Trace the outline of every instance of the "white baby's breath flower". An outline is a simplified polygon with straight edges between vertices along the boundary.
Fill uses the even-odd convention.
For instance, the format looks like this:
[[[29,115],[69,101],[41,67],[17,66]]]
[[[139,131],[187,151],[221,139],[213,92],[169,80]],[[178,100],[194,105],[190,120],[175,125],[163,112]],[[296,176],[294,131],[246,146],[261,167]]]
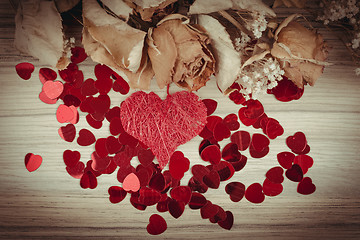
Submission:
[[[358,76],[360,76],[360,67],[355,69],[355,74]]]

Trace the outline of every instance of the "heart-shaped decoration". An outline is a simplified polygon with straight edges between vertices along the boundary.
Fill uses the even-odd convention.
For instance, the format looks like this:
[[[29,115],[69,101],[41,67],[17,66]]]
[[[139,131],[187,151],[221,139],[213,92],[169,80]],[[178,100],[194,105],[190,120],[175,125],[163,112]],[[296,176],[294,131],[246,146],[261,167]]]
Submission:
[[[66,168],[66,172],[67,170],[68,174],[74,178],[78,179],[82,179],[81,178],[83,175],[85,167],[85,164],[84,163],[79,161],[80,162],[77,162],[75,166],[71,168],[67,167]]]
[[[152,149],[140,149],[138,153],[138,158],[140,163],[144,166],[149,166],[153,161],[155,156],[154,155],[151,150]],[[170,169],[170,164],[169,167]]]
[[[297,164],[293,164],[291,168],[287,170],[286,170],[285,174],[288,179],[295,182],[300,182],[303,178],[303,173],[301,167]]]
[[[24,160],[25,161],[25,165],[28,171],[31,172],[32,172],[38,169],[42,163],[42,157],[39,155],[35,155],[32,153],[27,153]]]
[[[267,196],[276,196],[280,194],[283,190],[283,187],[281,183],[275,183],[271,181],[267,178],[266,178],[263,183],[263,193]]]
[[[172,198],[178,201],[182,201],[184,204],[188,204],[190,200],[192,195],[192,191],[191,191],[190,187],[186,186],[178,186],[174,188],[173,188],[170,193]]]
[[[43,84],[47,81],[52,81],[56,79],[57,77],[57,73],[53,70],[49,68],[41,68],[39,71],[39,78],[42,84]]]
[[[312,157],[311,157],[307,155],[297,155],[294,159],[294,164],[298,164],[301,168],[303,172],[303,174],[306,174],[309,168],[311,168],[313,165],[313,161]]]
[[[108,190],[109,195],[109,199],[111,203],[118,203],[122,201],[126,196],[127,195],[127,191],[126,191],[122,188],[118,186],[111,186]]]
[[[234,133],[233,133],[230,139],[231,139],[231,142],[236,144],[237,145],[239,150],[241,151],[245,151],[249,146],[251,141],[251,137],[249,133],[250,132],[244,131],[238,131]]]
[[[127,175],[123,181],[123,188],[125,191],[129,191],[136,192],[140,189],[140,183],[139,179],[135,173],[131,173]]]
[[[149,234],[154,235],[158,235],[164,232],[167,228],[167,224],[163,217],[157,214],[153,214],[149,219],[149,223],[147,226],[147,230]]]
[[[59,128],[58,133],[61,138],[68,142],[72,142],[75,138],[76,134],[76,129],[74,125],[70,123],[65,126]]]
[[[206,219],[210,218],[214,216],[218,213],[219,209],[220,208],[216,205],[211,203],[211,201],[207,201],[207,202],[200,210],[201,217],[204,219]]]
[[[29,80],[31,76],[31,75],[34,70],[35,69],[33,64],[27,62],[23,62],[16,65],[15,68],[17,73],[21,78],[25,80]]]
[[[182,215],[185,209],[185,203],[181,201],[179,201],[175,199],[171,199],[168,203],[168,208],[169,212],[173,217],[177,219],[178,218]]]
[[[155,173],[151,178],[149,182],[149,187],[159,192],[162,192],[164,190],[166,182],[165,181],[164,175],[161,173]]]
[[[212,164],[217,164],[220,162],[221,158],[222,154],[221,156],[220,148],[216,145],[210,145],[206,147],[205,147],[201,153],[201,158],[205,161],[207,161],[211,163]]]
[[[226,185],[225,190],[226,193],[229,194],[231,201],[235,202],[239,202],[244,196],[245,192],[245,185],[239,182],[231,182]]]
[[[77,139],[77,143],[81,146],[88,146],[92,144],[96,141],[95,137],[92,132],[86,129],[82,129],[79,131],[79,135]]]
[[[297,191],[298,193],[306,195],[311,194],[316,191],[316,186],[312,183],[312,179],[308,177],[304,177],[301,182],[299,182],[297,189]]]
[[[190,209],[196,210],[194,209],[201,209],[207,202],[206,198],[200,193],[196,192],[192,192],[191,198],[189,204]]]
[[[295,156],[293,153],[289,152],[281,152],[277,154],[277,158],[279,163],[282,167],[286,169],[290,169],[292,166]]]
[[[289,136],[286,140],[286,143],[289,148],[294,152],[296,153],[304,151],[307,145],[307,142],[305,134],[302,132],[296,132],[293,136]]]
[[[219,226],[227,230],[230,230],[232,228],[234,220],[234,217],[231,211],[226,211],[226,216],[225,220],[224,220],[217,222]]]
[[[272,182],[275,183],[279,183],[279,184],[283,182],[284,181],[284,177],[283,175],[284,171],[281,167],[277,166],[279,167],[274,167],[268,170],[266,174],[266,178]]]
[[[202,101],[205,105],[207,109],[207,116],[208,116],[215,112],[215,111],[217,107],[217,102],[215,100],[211,99],[203,99]]]
[[[74,113],[73,108],[72,110],[69,106],[62,104],[60,104],[56,112],[56,116],[59,123],[71,122],[74,118]]]
[[[55,99],[59,97],[62,93],[64,88],[63,83],[59,81],[47,81],[43,84],[42,91],[51,99]]]
[[[80,152],[76,151],[66,150],[63,153],[63,158],[64,162],[67,167],[72,168],[79,162],[81,156]]]
[[[166,99],[162,101],[159,96],[152,92],[148,94],[141,91],[134,93],[123,102],[121,106],[121,121],[125,131],[143,143],[151,149],[158,161],[161,169],[165,167],[178,146],[187,142],[200,133],[205,126],[207,111],[206,107],[199,97],[193,93],[183,91],[168,95]]]
[[[257,183],[254,183],[247,187],[247,188],[245,192],[245,198],[249,201],[253,203],[258,203],[256,204],[263,202],[265,198],[261,184]]]
[[[85,189],[87,188],[94,189],[97,187],[97,179],[93,172],[89,170],[90,171],[85,171],[80,180],[80,186]]]

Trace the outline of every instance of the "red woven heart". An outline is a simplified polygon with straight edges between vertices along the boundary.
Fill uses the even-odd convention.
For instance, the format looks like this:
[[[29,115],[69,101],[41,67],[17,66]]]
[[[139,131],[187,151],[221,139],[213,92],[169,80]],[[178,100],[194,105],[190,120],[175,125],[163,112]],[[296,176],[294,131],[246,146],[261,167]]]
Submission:
[[[120,115],[122,124],[126,132],[136,138],[150,148],[156,157],[160,165],[160,168],[164,168],[167,164],[171,156],[175,151],[178,146],[187,142],[199,134],[205,125],[206,121],[207,109],[203,102],[199,100],[198,96],[190,92],[183,91],[170,95],[163,101],[156,94],[152,92],[148,94],[141,91],[134,93],[122,103]]]

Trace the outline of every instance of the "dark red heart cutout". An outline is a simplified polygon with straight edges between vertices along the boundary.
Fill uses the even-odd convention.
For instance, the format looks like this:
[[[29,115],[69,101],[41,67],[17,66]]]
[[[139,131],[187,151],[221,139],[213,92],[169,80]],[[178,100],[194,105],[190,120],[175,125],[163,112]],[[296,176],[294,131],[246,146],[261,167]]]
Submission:
[[[288,179],[295,182],[300,182],[303,178],[303,173],[301,167],[297,164],[293,164],[291,168],[287,170],[286,170],[285,174]]]
[[[85,171],[80,180],[80,186],[85,189],[87,188],[94,189],[97,187],[97,179],[93,173],[92,171]]]
[[[253,203],[259,204],[260,203],[264,201],[265,197],[265,196],[263,192],[261,184],[258,183],[254,183],[247,187],[247,188],[245,192],[245,198],[249,201]]]
[[[312,183],[312,179],[308,177],[304,177],[301,182],[300,181],[297,188],[297,192],[301,194],[308,195],[314,193],[316,189],[316,186]]]
[[[305,174],[309,171],[307,170],[313,166],[313,160],[310,156],[306,155],[297,155],[294,159],[294,164],[298,164],[301,168],[304,175]]]
[[[217,107],[217,102],[215,100],[211,99],[203,99],[202,101],[205,105],[207,109],[207,116],[209,116],[213,113],[214,113]]]
[[[82,177],[84,173],[85,165],[84,163],[79,161],[80,162],[77,162],[75,166],[71,168],[67,167],[66,168],[66,172],[67,170],[68,174],[74,178],[78,179],[82,179],[80,178]]]
[[[295,156],[293,153],[289,152],[280,152],[282,153],[278,153],[277,156],[278,161],[281,166],[286,169],[290,169],[292,166]]]
[[[226,216],[225,220],[217,222],[219,226],[227,230],[230,230],[232,228],[234,220],[234,217],[231,211],[226,211]]]
[[[172,198],[178,201],[182,201],[185,205],[188,204],[192,196],[192,192],[190,188],[191,187],[185,186],[178,186],[174,188],[173,188],[170,193],[171,197]]]
[[[270,169],[269,169],[266,174],[266,178],[272,182],[275,183],[282,183],[284,181],[284,177],[283,175],[284,171],[283,168],[279,167],[274,167]]]
[[[120,202],[126,197],[127,193],[124,189],[118,186],[112,186],[108,189],[109,197],[110,202],[115,204]]]
[[[106,148],[108,153],[110,154],[114,154],[118,152],[122,149],[122,145],[119,143],[118,139],[113,136],[110,136],[106,138]]]
[[[296,132],[293,136],[289,136],[286,140],[286,143],[289,148],[294,152],[301,152],[306,148],[307,144],[307,142],[305,134],[302,132]]]
[[[276,196],[280,194],[283,190],[283,187],[281,183],[275,183],[266,178],[263,183],[263,193],[267,196]]]
[[[155,173],[151,178],[149,183],[149,187],[159,192],[162,192],[164,190],[165,186],[165,179],[163,174],[161,173]]]
[[[80,152],[76,151],[66,150],[63,153],[63,158],[64,162],[67,167],[72,168],[76,166],[79,161],[81,156]]]
[[[68,142],[72,142],[75,138],[76,134],[76,129],[74,125],[70,123],[65,126],[59,128],[58,133],[61,138]]]
[[[147,166],[149,166],[153,161],[155,157],[151,150],[152,149],[141,149],[138,154],[138,158],[141,164],[146,167]],[[170,164],[169,167],[170,169]],[[171,163],[171,160],[170,161]]]
[[[177,151],[175,152],[174,152],[170,159],[169,167],[169,171],[170,171],[172,177],[179,180],[185,175],[183,174],[189,170],[190,163],[189,159],[184,156],[182,152],[178,151]]]
[[[164,218],[157,214],[153,214],[149,219],[149,223],[147,226],[147,232],[152,235],[157,235],[161,234],[166,231],[167,227],[167,224]]]
[[[223,124],[225,124],[228,128],[231,131],[235,131],[239,129],[240,125],[240,123],[238,121],[238,116],[236,114],[232,113],[228,115],[223,119]]]
[[[81,146],[88,146],[92,144],[96,141],[95,137],[92,132],[86,129],[82,129],[79,131],[79,135],[77,139],[77,143]]]
[[[188,204],[191,209],[199,209],[203,207],[207,202],[206,198],[200,193],[194,192],[192,192],[191,198],[189,204]]]
[[[216,141],[220,142],[221,141],[224,139],[229,138],[231,134],[230,129],[222,122],[220,122],[216,124],[213,131],[213,135]]]
[[[178,218],[183,214],[185,207],[185,206],[184,202],[176,200],[177,199],[171,199],[168,203],[168,208],[169,212],[174,218]]]
[[[33,64],[26,62],[22,62],[24,63],[20,63],[15,66],[16,71],[19,76],[20,77],[25,80],[27,80],[31,78],[31,75],[34,70],[35,69]]]
[[[207,202],[200,210],[201,217],[204,219],[207,219],[212,217],[216,215],[219,210],[219,208],[218,206],[213,204],[209,201],[207,201]]]
[[[244,197],[245,193],[245,185],[239,182],[231,182],[226,185],[225,190],[226,193],[229,194],[231,201],[236,202],[238,202]]]
[[[239,151],[244,151],[249,147],[251,140],[251,138],[249,132],[245,131],[238,131],[234,133],[233,133],[231,137],[231,142],[236,144],[238,147]]]
[[[219,147],[216,145],[210,145],[206,147],[205,147],[201,153],[201,158],[205,161],[207,161],[211,163],[212,164],[217,164],[220,162],[221,158],[221,153]]]
[[[262,134],[254,133],[252,137],[252,139],[251,144],[255,151],[256,150],[258,152],[262,152],[265,148],[269,146],[270,142],[270,141],[266,136]]]
[[[213,170],[211,171],[203,177],[203,182],[210,188],[217,189],[219,187],[220,183],[220,177],[217,171],[215,170]]]
[[[57,77],[57,73],[53,70],[49,68],[41,68],[39,71],[39,78],[42,84],[43,84],[47,81],[52,81],[56,79]]]

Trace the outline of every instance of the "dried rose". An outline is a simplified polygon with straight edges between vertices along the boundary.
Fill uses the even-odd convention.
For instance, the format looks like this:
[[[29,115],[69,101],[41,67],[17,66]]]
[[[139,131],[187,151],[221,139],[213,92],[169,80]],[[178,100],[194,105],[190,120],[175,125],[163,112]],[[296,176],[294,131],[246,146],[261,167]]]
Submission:
[[[162,88],[174,81],[179,86],[190,90],[196,90],[204,86],[214,72],[215,64],[214,58],[209,48],[210,41],[206,34],[202,31],[189,24],[189,20],[184,16],[178,14],[174,14],[168,16],[158,23],[157,27],[149,29],[148,43],[149,47],[148,52],[159,88]]]
[[[271,50],[271,54],[278,59],[282,67],[285,72],[285,76],[292,80],[298,87],[302,88],[307,83],[312,86],[322,73],[324,66],[328,64],[324,62],[328,55],[327,46],[321,35],[313,31],[309,30],[294,20],[298,15],[293,15],[284,20],[284,21],[275,32],[275,42]]]

